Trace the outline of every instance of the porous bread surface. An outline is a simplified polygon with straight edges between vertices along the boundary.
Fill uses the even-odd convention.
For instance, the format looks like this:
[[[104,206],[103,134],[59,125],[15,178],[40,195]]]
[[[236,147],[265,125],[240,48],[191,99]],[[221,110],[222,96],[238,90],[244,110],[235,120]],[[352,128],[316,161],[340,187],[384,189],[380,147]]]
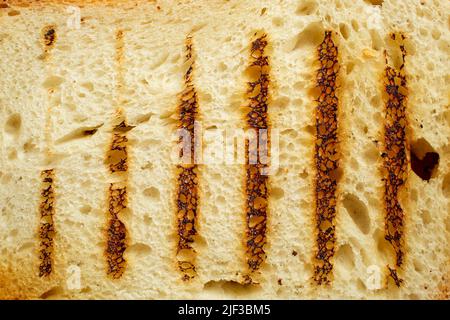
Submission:
[[[323,298],[448,299],[450,254],[450,196],[449,19],[450,4],[445,0],[325,1],[131,1],[0,1],[0,299],[68,298],[123,299],[227,298],[232,299],[308,299]],[[199,106],[198,118],[202,127],[204,156],[215,152],[219,135],[246,127],[245,111],[251,41],[256,31],[266,32],[270,50],[270,102],[268,108],[271,128],[278,130],[279,163],[269,178],[270,193],[265,246],[266,258],[252,284],[245,284],[245,165],[215,162],[198,165],[200,198],[197,235],[193,243],[197,277],[184,282],[177,266],[176,167],[173,151],[177,141],[179,95],[184,89],[186,35],[191,34],[195,53],[195,84]],[[408,97],[407,106],[409,141],[413,147],[424,139],[441,158],[430,180],[425,182],[409,168],[406,191],[401,201],[405,211],[405,261],[398,274],[404,281],[399,288],[389,279],[387,265],[393,263],[394,253],[384,237],[383,128],[385,120],[384,80],[385,54],[391,55],[394,49],[388,40],[390,32],[405,34]],[[339,50],[339,125],[340,170],[336,206],[336,241],[331,285],[314,283],[314,256],[317,250],[315,222],[314,163],[317,51],[326,30],[331,30]],[[108,222],[108,189],[112,178],[105,160],[117,120],[117,107],[132,128],[128,132],[127,209],[119,216],[127,229],[126,270],[119,279],[108,278],[105,253]],[[54,169],[55,200],[53,270],[49,277],[39,277],[39,210],[42,170]],[[51,24],[57,35],[50,57],[44,58],[40,31]],[[79,29],[66,24],[73,6],[79,6],[82,20]],[[116,58],[116,32],[123,30],[124,56],[120,63]],[[379,287],[373,288],[373,276],[379,269]],[[72,286],[79,273],[79,286]]]

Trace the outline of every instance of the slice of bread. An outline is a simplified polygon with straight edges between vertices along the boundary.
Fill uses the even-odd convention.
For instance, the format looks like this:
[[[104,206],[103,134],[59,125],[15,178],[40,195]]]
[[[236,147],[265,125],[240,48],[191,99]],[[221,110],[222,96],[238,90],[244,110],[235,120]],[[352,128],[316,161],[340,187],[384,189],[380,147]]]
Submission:
[[[51,1],[1,0],[0,5],[0,254],[0,299],[66,298],[71,299],[171,299],[179,298],[280,299],[351,298],[416,299],[448,299],[450,283],[450,203],[449,12],[450,4],[445,0],[221,1]],[[181,163],[186,150],[194,152],[187,159],[197,163]]]

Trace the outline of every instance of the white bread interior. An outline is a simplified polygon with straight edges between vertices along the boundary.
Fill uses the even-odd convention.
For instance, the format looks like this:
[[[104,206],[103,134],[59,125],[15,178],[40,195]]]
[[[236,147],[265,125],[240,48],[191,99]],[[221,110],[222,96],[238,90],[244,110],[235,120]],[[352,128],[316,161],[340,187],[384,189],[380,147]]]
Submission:
[[[12,0],[0,9],[0,169],[0,254],[0,298],[98,298],[171,299],[178,298],[311,299],[320,298],[449,299],[450,174],[449,41],[448,1],[413,0],[357,1],[346,0],[264,1],[125,1],[117,5],[104,1],[44,1],[30,3]],[[245,127],[243,108],[250,43],[256,30],[267,32],[270,43],[271,95],[269,118],[279,134],[279,167],[270,177],[267,258],[259,272],[258,284],[240,285],[245,268],[244,166],[217,162],[200,165],[200,212],[195,246],[197,278],[183,282],[176,265],[175,168],[173,150],[176,143],[177,107],[183,86],[185,38],[191,33],[195,55],[194,80],[199,97],[199,117],[204,133],[203,152],[213,152],[216,134]],[[381,173],[384,109],[382,77],[385,64],[386,40],[390,32],[403,32],[407,37],[408,112],[412,144],[424,138],[441,157],[432,179],[424,181],[409,169],[406,220],[406,258],[401,273],[405,283],[399,288],[386,280],[387,267],[393,257],[384,237],[383,185]],[[336,225],[337,238],[332,285],[319,287],[312,281],[315,246],[314,215],[314,177],[315,101],[311,93],[316,71],[317,50],[326,29],[335,31],[340,54],[340,132],[342,155]],[[108,183],[112,182],[104,159],[110,143],[116,108],[121,107],[128,124],[135,127],[127,133],[129,156],[128,183],[129,211],[122,217],[128,232],[127,264],[125,274],[118,280],[107,277],[105,258]],[[50,278],[38,278],[38,213],[41,170],[54,167],[56,195],[54,271]],[[41,29],[53,24],[58,35],[49,60],[42,59]],[[115,49],[116,30],[124,31],[123,92],[117,90],[119,80]],[[67,6],[80,6],[82,21],[80,30],[67,25]],[[368,284],[372,267],[381,269],[380,287],[374,290]],[[74,267],[81,272],[81,287],[73,290],[67,282]],[[45,139],[47,111],[51,105],[51,139]],[[98,127],[96,134],[79,138],[77,130]],[[48,88],[55,90],[49,99]]]

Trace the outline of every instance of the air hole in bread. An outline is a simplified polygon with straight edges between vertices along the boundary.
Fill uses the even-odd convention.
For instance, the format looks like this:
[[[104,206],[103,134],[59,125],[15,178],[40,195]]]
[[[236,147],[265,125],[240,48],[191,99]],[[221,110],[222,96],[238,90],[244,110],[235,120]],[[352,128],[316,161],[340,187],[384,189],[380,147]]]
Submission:
[[[383,48],[383,41],[378,32],[374,30],[370,30],[371,41],[372,45],[372,49],[378,51],[382,48]]]
[[[355,66],[355,62],[353,61],[349,61],[346,66],[346,71],[347,75],[351,73],[353,70]]]
[[[180,261],[193,261],[195,258],[195,251],[194,253],[192,249],[182,249],[177,252],[177,260]]]
[[[310,1],[302,1],[300,5],[298,7],[296,11],[296,14],[299,15],[310,15],[316,12],[318,7],[317,3],[314,1],[308,0]]]
[[[144,243],[136,243],[131,245],[127,248],[126,253],[128,255],[141,256],[145,256],[150,254],[151,252],[152,251],[150,246]]]
[[[13,149],[9,152],[8,156],[8,160],[14,160],[18,158],[18,155],[16,150],[14,149]]]
[[[150,112],[151,113],[148,113],[137,116],[134,122],[137,124],[141,124],[149,121],[154,114]]]
[[[425,270],[425,266],[422,261],[415,259],[414,262],[414,267],[415,271],[419,272],[419,273],[424,271]]]
[[[412,142],[411,147],[410,157],[411,161],[411,167],[414,173],[418,176],[423,180],[427,181],[435,177],[437,170],[440,156],[433,148],[423,137],[417,140]]]
[[[428,29],[422,28],[420,28],[419,31],[420,35],[424,37],[428,36]]]
[[[283,18],[279,17],[276,17],[272,19],[272,24],[277,27],[279,27],[283,26],[284,22]]]
[[[157,199],[161,198],[160,197],[160,190],[155,187],[148,187],[150,188],[146,188],[143,192],[144,195],[150,198]]]
[[[163,52],[162,54],[161,52],[153,64],[150,65],[149,69],[152,70],[153,70],[161,66],[166,62],[169,57],[169,52]],[[177,56],[173,58],[177,60],[179,59],[179,56]]]
[[[337,261],[336,265],[342,264],[347,270],[353,268],[355,264],[354,259],[354,254],[352,248],[349,244],[342,244],[338,249],[336,255],[336,261]]]
[[[285,96],[282,96],[273,101],[273,106],[281,109],[286,108],[289,104],[290,102],[290,98]]]
[[[421,214],[422,220],[425,225],[428,225],[432,220],[430,212],[427,210],[422,210]]]
[[[32,140],[29,140],[23,144],[23,151],[26,153],[30,153],[35,152],[37,151],[37,147],[36,144],[34,144]]]
[[[442,190],[445,197],[450,198],[450,172],[449,171],[444,177],[442,184]]]
[[[61,297],[63,295],[64,291],[62,287],[60,286],[55,286],[50,289],[42,294],[41,294],[39,298],[42,299],[57,299]]]
[[[80,85],[89,91],[93,91],[94,89],[94,84],[91,82],[85,82]]]
[[[374,5],[382,6],[382,5],[384,1],[385,0],[364,0],[368,3]]]
[[[60,144],[69,142],[74,140],[81,139],[87,137],[93,136],[103,124],[98,124],[100,125],[89,127],[84,127],[78,128],[64,136],[56,140],[55,144]]]
[[[48,77],[47,78],[42,84],[42,86],[46,89],[50,90],[51,89],[55,89],[61,85],[64,81],[65,80],[61,77],[54,75]]]
[[[365,203],[359,199],[356,195],[350,194],[345,194],[343,200],[344,209],[345,208],[355,224],[363,234],[368,234],[370,231],[370,218],[368,213],[368,209]]]
[[[234,281],[218,280],[220,281],[210,281],[204,284],[204,290],[206,291],[213,292],[221,294],[225,294],[227,296],[231,297],[245,295],[253,293],[259,291],[260,286],[253,284],[242,284],[238,282]]]
[[[35,246],[34,242],[26,242],[24,243],[19,247],[18,251],[21,252],[26,251],[30,251],[35,248]]]
[[[20,131],[22,122],[20,114],[15,113],[15,114],[10,115],[5,125],[5,131],[9,134],[14,135],[19,133]]]
[[[380,153],[375,144],[369,144],[363,153],[363,157],[367,164],[373,164],[377,162],[380,156]]]
[[[410,200],[414,202],[416,202],[418,199],[418,193],[417,189],[413,188],[411,188],[410,193]]]
[[[357,32],[359,31],[359,25],[357,21],[356,20],[352,20],[351,23],[353,30]]]
[[[323,42],[325,32],[322,23],[318,22],[313,22],[307,26],[297,35],[295,44],[292,50],[295,50],[306,47],[316,47]]]
[[[377,250],[381,258],[382,256],[383,260],[385,260],[390,259],[394,257],[393,250],[391,245],[385,238],[384,230],[378,229],[373,233],[373,238],[376,242],[377,246]]]
[[[303,130],[305,132],[311,135],[315,135],[316,131],[315,126],[311,125],[308,125],[304,127]]]
[[[435,40],[439,40],[441,36],[441,32],[439,30],[435,29],[433,29],[431,33],[432,34],[432,38]]]
[[[342,23],[340,24],[339,25],[339,29],[340,33],[344,39],[348,39],[350,35],[350,29],[347,25],[347,24]]]
[[[81,213],[86,214],[88,214],[90,211],[91,213],[92,207],[88,205],[82,205],[84,206],[80,207],[80,209],[79,209]]]
[[[14,10],[12,10],[8,12],[8,16],[16,16],[20,15],[20,11]]]
[[[367,289],[366,285],[365,284],[363,279],[359,278],[358,278],[356,283],[357,285],[358,290],[361,291],[366,291]]]

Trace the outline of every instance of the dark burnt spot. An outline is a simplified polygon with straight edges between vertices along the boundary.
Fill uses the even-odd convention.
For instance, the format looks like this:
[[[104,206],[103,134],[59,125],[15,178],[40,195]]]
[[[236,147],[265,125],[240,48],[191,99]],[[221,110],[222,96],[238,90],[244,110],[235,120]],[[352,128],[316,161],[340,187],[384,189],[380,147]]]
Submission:
[[[40,218],[39,237],[40,241],[39,254],[40,263],[39,268],[39,276],[44,277],[49,276],[53,270],[53,257],[55,229],[54,224],[53,217],[55,213],[55,205],[54,176],[54,170],[52,169],[41,171],[42,184],[41,195],[41,202],[39,208]]]
[[[255,39],[251,44],[250,57],[250,65],[252,81],[248,82],[247,96],[249,101],[246,119],[248,128],[255,131],[257,137],[260,136],[260,130],[266,130],[267,134],[263,139],[257,139],[256,148],[250,149],[250,141],[246,139],[246,186],[245,190],[246,194],[246,247],[247,263],[250,272],[258,270],[266,258],[265,246],[266,240],[269,190],[268,186],[269,182],[268,176],[263,173],[267,168],[267,162],[261,159],[262,154],[267,156],[270,149],[268,109],[269,105],[269,87],[270,83],[269,64],[269,58],[265,51],[268,44],[267,35],[263,34]],[[249,161],[251,156],[254,161]]]
[[[52,48],[55,44],[56,40],[56,34],[55,27],[53,26],[46,26],[42,31],[42,38],[44,46],[48,49]]]
[[[428,181],[434,177],[438,167],[440,158],[439,153],[438,154],[427,140],[423,138],[419,138],[411,143],[410,150],[410,161],[413,172],[423,180]]]
[[[406,52],[404,45],[400,43],[399,47],[401,51],[401,64],[397,69],[388,64],[388,57],[386,52],[385,84],[384,82],[386,95],[385,108],[384,143],[383,164],[385,170],[384,179],[385,231],[385,238],[391,245],[395,253],[395,268],[389,268],[390,274],[398,287],[402,281],[398,277],[396,269],[402,266],[404,259],[403,239],[404,233],[404,212],[399,200],[400,193],[405,187],[408,169],[407,149],[408,151],[407,130],[407,85],[404,67]],[[391,34],[391,39],[404,39],[403,35],[399,36],[395,34]]]
[[[127,245],[126,239],[127,233],[125,226],[118,216],[127,208],[127,189],[125,186],[121,186],[111,183],[109,189],[109,206],[108,204],[109,219],[107,233],[107,246],[106,250],[107,264],[107,271],[108,275],[115,279],[120,278],[124,271],[126,262],[124,258],[124,253],[126,249]]]
[[[196,253],[192,245],[197,234],[196,224],[197,224],[199,195],[198,186],[198,169],[195,163],[195,146],[192,142],[190,146],[191,155],[190,164],[177,165],[178,170],[176,203],[177,213],[177,234],[178,238],[177,249],[177,256],[179,269],[182,274],[182,279],[186,281],[196,276],[195,261],[195,257]],[[189,133],[191,142],[195,141],[194,136],[194,127],[195,121],[198,111],[198,99],[196,90],[192,79],[194,67],[192,39],[189,35],[186,40],[186,61],[190,64],[184,76],[185,88],[180,96],[179,115],[178,127],[185,130]],[[180,153],[180,159],[184,156],[182,150]]]
[[[330,284],[333,266],[332,259],[335,253],[335,244],[336,240],[335,227],[337,192],[337,187],[339,176],[338,121],[338,106],[337,85],[339,69],[338,48],[333,41],[331,31],[326,31],[324,39],[317,49],[320,66],[317,72],[316,81],[317,94],[316,99],[317,105],[315,113],[316,123],[315,162],[316,171],[315,180],[315,212],[317,239],[316,237],[317,249],[315,256],[314,279],[317,284]]]
[[[421,160],[415,153],[411,152],[411,167],[414,173],[419,176],[422,180],[429,181],[432,177],[434,171],[439,162],[439,154],[435,152],[427,152]]]

